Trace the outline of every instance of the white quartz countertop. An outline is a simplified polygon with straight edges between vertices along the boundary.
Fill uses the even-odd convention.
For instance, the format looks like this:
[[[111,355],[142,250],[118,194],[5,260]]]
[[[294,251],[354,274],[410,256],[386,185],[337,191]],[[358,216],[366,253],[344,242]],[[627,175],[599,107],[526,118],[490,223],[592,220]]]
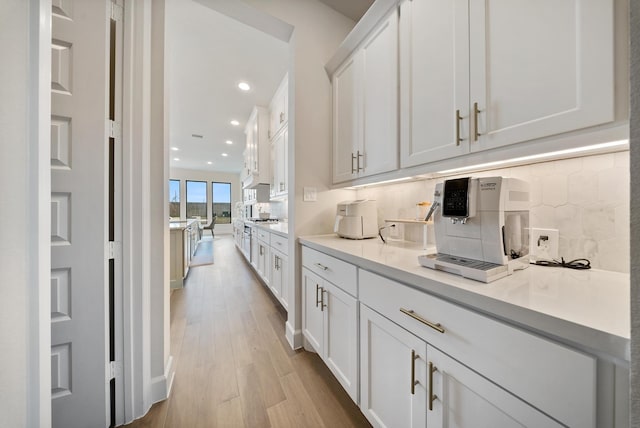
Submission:
[[[355,240],[342,239],[334,235],[300,237],[300,243],[338,258],[362,268],[500,319],[536,332],[542,335],[566,342],[602,356],[611,357],[618,361],[628,362],[630,358],[630,278],[628,274],[597,270],[574,270],[565,268],[533,266],[488,284],[463,278],[457,275],[425,268],[418,264],[417,256],[426,252],[414,246],[404,246],[400,243],[383,244],[379,239]]]
[[[282,236],[286,238],[288,237],[288,222],[269,223],[259,222],[254,222],[249,220],[245,220],[245,223],[254,227],[258,227],[275,234]]]

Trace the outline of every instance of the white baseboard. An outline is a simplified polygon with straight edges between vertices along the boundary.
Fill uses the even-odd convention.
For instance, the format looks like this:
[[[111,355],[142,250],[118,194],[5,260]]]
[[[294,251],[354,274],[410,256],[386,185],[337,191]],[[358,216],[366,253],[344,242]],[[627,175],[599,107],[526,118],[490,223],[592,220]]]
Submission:
[[[175,375],[175,367],[173,367],[173,357],[169,356],[163,375],[152,378],[151,383],[151,402],[156,403],[167,399],[170,395]]]
[[[286,338],[292,349],[297,349],[302,347],[302,334],[301,330],[295,330],[291,324],[287,321],[285,325],[286,327]]]

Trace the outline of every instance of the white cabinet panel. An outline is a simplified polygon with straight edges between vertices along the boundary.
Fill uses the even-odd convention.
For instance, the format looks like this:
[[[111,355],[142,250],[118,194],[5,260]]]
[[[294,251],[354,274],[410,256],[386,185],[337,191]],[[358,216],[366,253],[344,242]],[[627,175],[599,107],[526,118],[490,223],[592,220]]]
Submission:
[[[398,16],[395,12],[391,17],[384,22],[365,43],[361,49],[362,63],[362,104],[363,108],[362,119],[362,141],[364,158],[356,162],[357,166],[362,168],[362,175],[370,175],[392,170],[398,167],[398,108],[397,72],[398,38]]]
[[[327,306],[323,309],[325,314],[324,335],[324,349],[323,358],[326,364],[355,402],[357,402],[358,392],[358,364],[357,331],[358,327],[357,310],[357,300],[340,289],[325,281],[322,302]]]
[[[342,64],[332,76],[333,90],[333,180],[336,183],[392,170],[398,167],[398,137],[397,128],[398,114],[397,103],[398,13],[395,9],[392,14],[365,40],[361,48]]]
[[[427,347],[426,343],[367,307],[360,304],[360,325],[361,395],[360,408],[369,421],[376,427],[394,428],[399,427],[426,428],[426,394],[427,380],[426,371]]]
[[[324,335],[323,328],[323,313],[324,309],[321,305],[321,289],[323,282],[322,278],[314,274],[304,267],[302,271],[303,279],[303,309],[302,313],[303,319],[302,323],[303,329],[303,333],[305,337],[318,354],[322,355]]]
[[[449,158],[467,153],[469,149],[469,50],[468,1],[464,0],[441,1],[436,0],[405,1],[401,6],[400,25],[401,156],[401,167],[407,167]]]
[[[361,73],[357,70],[359,57],[352,57],[336,71],[333,77],[333,182],[340,182],[352,179],[357,172],[356,166],[357,156],[355,149],[360,146],[359,111],[358,103],[360,95],[357,80]]]
[[[470,2],[471,104],[478,103],[478,141],[471,144],[471,149],[475,151],[488,149],[614,121],[614,33],[613,0],[592,1],[588,0],[545,0],[533,2],[505,0],[476,0]]]
[[[510,428],[533,427],[540,428],[564,426],[520,400],[503,389],[433,347],[429,346],[427,351],[429,363],[427,371],[427,377],[432,376],[433,390],[427,393],[427,423],[429,428],[466,428],[470,427],[483,428]],[[432,374],[428,373],[432,367]]]

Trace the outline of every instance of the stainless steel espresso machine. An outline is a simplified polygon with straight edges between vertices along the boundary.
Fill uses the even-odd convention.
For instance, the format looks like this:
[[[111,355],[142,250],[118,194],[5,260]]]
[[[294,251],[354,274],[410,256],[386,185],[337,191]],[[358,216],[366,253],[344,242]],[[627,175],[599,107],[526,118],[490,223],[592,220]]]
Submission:
[[[511,274],[516,270],[523,269],[529,266],[529,213],[530,195],[528,183],[518,179],[498,177],[476,178],[467,177],[447,180],[436,185],[433,204],[427,218],[433,216],[434,220],[437,254],[422,255],[418,258],[421,265],[430,268],[457,274],[464,277],[484,282],[489,282]]]

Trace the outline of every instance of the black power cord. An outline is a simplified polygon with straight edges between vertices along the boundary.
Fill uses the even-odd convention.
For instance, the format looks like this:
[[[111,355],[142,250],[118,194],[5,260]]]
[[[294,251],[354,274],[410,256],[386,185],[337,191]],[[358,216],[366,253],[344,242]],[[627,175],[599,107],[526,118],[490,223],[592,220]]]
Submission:
[[[536,265],[550,267],[561,267],[579,270],[591,269],[590,260],[582,258],[573,260],[568,262],[565,262],[564,258],[561,257],[561,261],[553,260],[539,260],[534,263]]]
[[[382,241],[382,242],[386,244],[386,240],[385,239],[382,235],[381,233],[383,229],[390,228],[394,228],[397,226],[394,224],[390,224],[392,225],[380,227],[378,233],[379,236]]]

